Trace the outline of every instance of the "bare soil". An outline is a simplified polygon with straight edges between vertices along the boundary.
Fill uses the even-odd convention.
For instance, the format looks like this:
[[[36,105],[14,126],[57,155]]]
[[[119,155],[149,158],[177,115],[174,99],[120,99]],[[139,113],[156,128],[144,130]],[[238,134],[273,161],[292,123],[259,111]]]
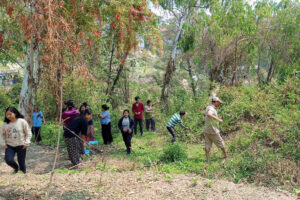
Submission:
[[[27,155],[27,174],[13,174],[11,169],[3,160],[4,154],[3,149],[0,154],[0,200],[5,199],[17,200],[22,199],[108,199],[140,200],[141,199],[201,199],[218,200],[222,199],[235,200],[293,200],[298,198],[295,195],[283,190],[252,186],[247,184],[236,184],[221,180],[212,180],[206,179],[194,174],[168,174],[150,170],[140,169],[139,165],[126,158],[124,152],[124,158],[120,159],[105,157],[99,154],[94,156],[90,159],[85,160],[79,168],[75,170],[61,170],[55,173],[52,185],[49,185],[50,174],[55,153],[55,149],[45,146],[32,145],[28,150]],[[65,149],[61,149],[61,151],[56,169],[65,169],[71,167]],[[103,162],[101,170],[97,169],[98,162]]]

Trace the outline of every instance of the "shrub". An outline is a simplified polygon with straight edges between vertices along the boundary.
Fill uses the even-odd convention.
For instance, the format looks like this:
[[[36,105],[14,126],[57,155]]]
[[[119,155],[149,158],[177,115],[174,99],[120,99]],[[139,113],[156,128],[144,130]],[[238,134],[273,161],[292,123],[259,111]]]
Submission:
[[[11,104],[15,105],[15,106],[19,104],[19,102],[22,85],[21,83],[16,83],[18,84],[15,84],[11,87],[13,88],[9,90],[7,94],[8,98],[11,99]]]
[[[0,93],[0,102],[1,116],[3,112],[2,112],[6,107],[10,106],[11,102],[8,96],[2,93]]]
[[[167,146],[163,149],[163,153],[160,157],[160,161],[163,162],[170,163],[168,162],[173,162],[182,161],[187,159],[187,153],[186,149],[184,149],[182,145],[178,143],[174,143]]]

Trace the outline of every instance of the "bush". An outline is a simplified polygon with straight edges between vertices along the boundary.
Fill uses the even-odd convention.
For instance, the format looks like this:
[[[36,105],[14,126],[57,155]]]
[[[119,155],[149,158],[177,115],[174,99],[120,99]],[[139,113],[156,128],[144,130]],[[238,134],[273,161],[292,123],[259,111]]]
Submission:
[[[186,149],[184,149],[182,145],[178,143],[174,143],[176,144],[171,144],[167,146],[163,149],[163,153],[160,157],[160,161],[163,162],[167,163],[172,162],[183,161],[187,159],[187,153]]]
[[[11,100],[11,104],[14,104],[12,105],[17,106],[19,103],[20,96],[22,85],[22,83],[16,83],[18,84],[14,84],[12,87],[7,93],[8,98]]]
[[[4,109],[8,107],[11,103],[11,102],[8,96],[2,93],[0,93],[0,102],[1,116],[4,111]]]
[[[53,146],[56,146],[58,133],[58,128],[57,124],[53,123],[48,121],[47,124],[43,125],[41,130],[42,144]],[[65,143],[63,141],[63,130],[61,130],[60,141],[60,145],[65,146]],[[32,140],[34,140],[34,136],[33,135]]]

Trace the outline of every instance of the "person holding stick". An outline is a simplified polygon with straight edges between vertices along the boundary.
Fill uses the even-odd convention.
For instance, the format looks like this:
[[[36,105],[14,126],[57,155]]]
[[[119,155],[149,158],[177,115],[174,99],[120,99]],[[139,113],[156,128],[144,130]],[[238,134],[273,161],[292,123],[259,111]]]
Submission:
[[[24,117],[16,108],[12,107],[8,107],[5,112],[5,116],[4,123],[1,129],[0,134],[0,144],[5,151],[5,160],[8,165],[14,169],[14,173],[17,173],[20,169],[25,175],[26,171],[26,166],[25,161],[27,148],[30,144],[30,142],[32,135],[30,127]],[[18,164],[15,162],[14,157],[17,153]]]
[[[41,128],[43,123],[45,124],[46,122],[42,112],[40,111],[38,106],[34,106],[32,117],[33,123],[32,128],[32,132],[35,137],[35,143],[39,144],[42,140],[41,133]]]
[[[82,152],[81,142],[83,142],[83,145],[86,146],[87,142],[86,143],[86,138],[88,126],[88,120],[89,122],[92,118],[92,113],[90,109],[86,109],[83,114],[79,114],[66,126],[64,126],[64,136],[66,144],[69,157],[71,161],[74,166],[79,164],[80,163],[80,159]]]
[[[78,115],[79,113],[79,112],[75,107],[74,101],[73,100],[69,100],[66,102],[67,108],[62,114],[63,125],[66,126],[74,119],[74,117]]]

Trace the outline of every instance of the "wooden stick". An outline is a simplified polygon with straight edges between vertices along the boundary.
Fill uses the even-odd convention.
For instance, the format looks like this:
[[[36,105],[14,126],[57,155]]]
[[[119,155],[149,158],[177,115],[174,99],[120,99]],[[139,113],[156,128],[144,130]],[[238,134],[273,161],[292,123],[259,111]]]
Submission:
[[[56,149],[56,153],[52,169],[50,177],[50,184],[49,182],[50,186],[52,183],[54,172],[56,165],[59,153],[60,137],[61,132],[62,116],[62,95],[63,97],[62,92],[62,84],[60,87],[60,107],[59,105],[60,113],[59,125],[58,128],[59,128],[58,133],[57,144]]]

